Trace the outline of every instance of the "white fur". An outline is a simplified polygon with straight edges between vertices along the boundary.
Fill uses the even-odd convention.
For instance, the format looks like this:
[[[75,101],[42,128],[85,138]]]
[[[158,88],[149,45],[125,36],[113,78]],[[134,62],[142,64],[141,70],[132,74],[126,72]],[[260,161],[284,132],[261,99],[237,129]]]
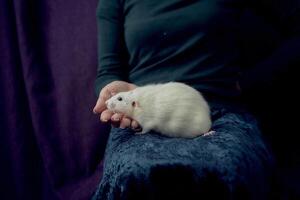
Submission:
[[[164,135],[172,137],[181,137],[192,138],[206,133],[210,130],[211,126],[210,110],[206,101],[203,97],[200,92],[185,84],[177,82],[171,82],[163,84],[156,84],[139,87],[129,92],[121,92],[111,98],[107,101],[107,108],[113,111],[123,113],[135,120],[142,126],[143,130],[140,134],[143,134],[151,130],[157,131]],[[135,102],[135,106],[133,106],[132,102]],[[113,109],[112,104],[116,104]],[[121,97],[122,101],[117,99]]]

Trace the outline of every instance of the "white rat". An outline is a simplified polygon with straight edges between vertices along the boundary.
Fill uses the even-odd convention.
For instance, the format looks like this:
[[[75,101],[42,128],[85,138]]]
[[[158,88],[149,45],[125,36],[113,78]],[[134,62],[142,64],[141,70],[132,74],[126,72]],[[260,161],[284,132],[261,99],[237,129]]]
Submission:
[[[107,108],[116,113],[122,113],[138,122],[142,126],[143,130],[138,134],[143,134],[152,130],[156,131],[164,135],[171,137],[178,137],[193,138],[205,134],[210,130],[211,126],[210,109],[206,101],[199,91],[185,84],[177,82],[171,82],[163,84],[153,84],[140,87],[128,92],[120,92],[106,101]]]

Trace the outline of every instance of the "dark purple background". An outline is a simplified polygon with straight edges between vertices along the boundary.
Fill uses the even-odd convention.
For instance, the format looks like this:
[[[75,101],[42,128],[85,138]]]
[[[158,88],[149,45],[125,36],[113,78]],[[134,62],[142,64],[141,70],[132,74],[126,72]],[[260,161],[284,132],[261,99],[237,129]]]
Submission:
[[[97,56],[96,6],[99,0],[0,0],[0,200],[7,200],[19,199],[24,200],[47,199],[52,200],[61,199],[65,200],[88,199],[95,189],[101,177],[102,169],[102,160],[107,139],[109,127],[100,124],[97,116],[91,112],[96,100],[94,93],[94,80],[96,76]],[[256,91],[253,99],[263,105],[258,109],[267,120],[263,123],[269,131],[265,131],[269,139],[273,141],[283,177],[286,193],[299,196],[300,158],[300,152],[298,134],[299,115],[295,108],[300,106],[293,91],[299,91],[299,73],[290,73],[296,77],[289,76],[275,87],[275,97],[271,95],[258,96]],[[286,104],[278,110],[278,104]],[[295,54],[294,49],[290,49],[290,54]],[[283,94],[278,99],[278,91]],[[298,117],[290,117],[295,113]]]
[[[0,0],[0,158],[0,199],[87,199],[95,189],[101,176],[101,164],[108,132],[106,127],[100,124],[97,116],[92,113],[92,109],[96,101],[94,90],[94,80],[96,75],[97,59],[96,12],[97,0],[71,0],[57,1],[23,0],[16,1],[6,0]]]

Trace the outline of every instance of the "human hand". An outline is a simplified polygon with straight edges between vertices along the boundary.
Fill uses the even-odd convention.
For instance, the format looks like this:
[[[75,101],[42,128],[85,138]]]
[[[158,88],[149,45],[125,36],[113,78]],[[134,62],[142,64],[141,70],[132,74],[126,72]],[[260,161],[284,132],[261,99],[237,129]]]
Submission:
[[[105,102],[110,98],[120,92],[124,92],[132,90],[136,88],[137,86],[124,81],[113,81],[105,86],[100,92],[99,97],[93,110],[94,114],[100,114],[100,120],[103,122],[107,122],[111,120],[112,125],[118,127],[123,128],[130,127],[134,130],[139,130],[140,128],[138,122],[127,117],[120,113],[114,113],[111,111],[107,109]]]

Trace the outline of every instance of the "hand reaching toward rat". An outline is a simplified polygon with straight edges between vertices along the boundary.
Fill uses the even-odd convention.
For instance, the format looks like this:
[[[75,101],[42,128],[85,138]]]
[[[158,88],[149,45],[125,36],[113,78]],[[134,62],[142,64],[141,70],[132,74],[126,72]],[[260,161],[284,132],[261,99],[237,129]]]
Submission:
[[[94,114],[100,114],[101,112],[100,119],[103,122],[108,122],[110,118],[112,125],[121,127],[122,128],[130,127],[135,130],[139,129],[139,125],[137,121],[131,119],[119,113],[114,113],[111,111],[107,109],[105,102],[110,98],[120,92],[126,92],[135,89],[137,86],[133,84],[123,81],[113,81],[105,86],[100,92],[99,97],[93,110]]]

